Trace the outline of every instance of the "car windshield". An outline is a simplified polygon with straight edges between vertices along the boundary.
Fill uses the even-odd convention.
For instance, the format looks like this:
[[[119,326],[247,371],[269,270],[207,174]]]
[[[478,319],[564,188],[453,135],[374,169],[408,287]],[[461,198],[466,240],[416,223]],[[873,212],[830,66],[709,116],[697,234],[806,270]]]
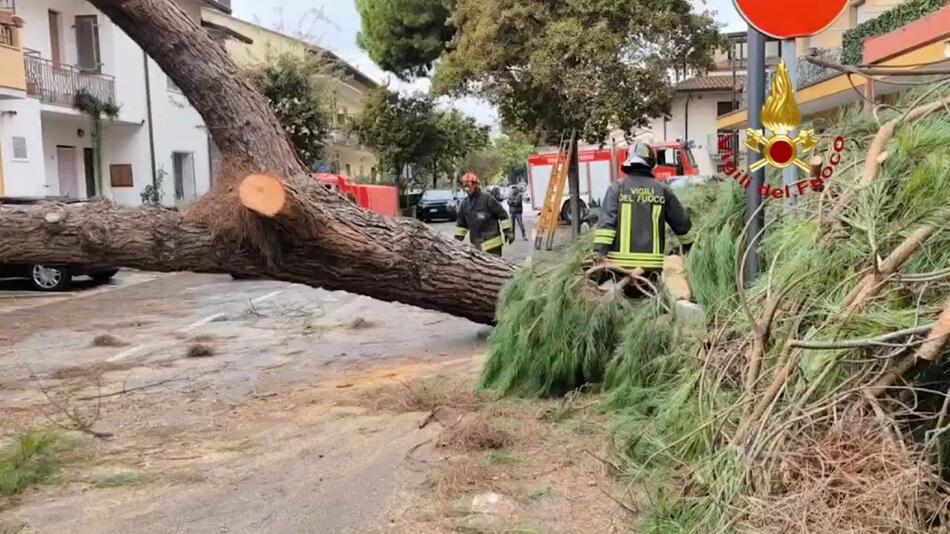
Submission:
[[[429,201],[438,201],[451,200],[454,198],[452,192],[448,190],[427,190],[423,195],[422,200]]]

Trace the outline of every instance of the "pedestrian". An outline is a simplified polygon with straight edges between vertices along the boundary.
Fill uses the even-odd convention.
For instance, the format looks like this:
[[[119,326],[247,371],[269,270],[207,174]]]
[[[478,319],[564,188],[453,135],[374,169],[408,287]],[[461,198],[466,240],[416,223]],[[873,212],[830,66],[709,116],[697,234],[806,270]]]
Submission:
[[[511,221],[502,205],[491,195],[482,191],[480,185],[479,178],[474,173],[466,173],[463,178],[463,187],[467,194],[459,206],[455,236],[458,241],[464,240],[467,233],[471,233],[470,238],[472,244],[484,252],[498,256],[502,256],[503,236],[510,244],[515,240]]]
[[[655,159],[652,149],[649,145],[639,143],[629,148],[629,153],[621,168],[623,175],[621,179],[612,183],[605,194],[600,220],[594,234],[594,252],[600,261],[604,261],[609,265],[630,270],[641,268],[645,273],[644,278],[654,283],[658,281],[664,268],[666,225],[670,227],[677,236],[683,253],[687,253],[695,238],[690,218],[678,199],[667,185],[656,180],[653,174]]]
[[[523,219],[523,209],[524,199],[523,194],[518,186],[512,186],[507,201],[509,214],[510,214],[513,224],[513,231],[516,231],[520,225],[521,234],[524,240],[527,241],[525,225]]]

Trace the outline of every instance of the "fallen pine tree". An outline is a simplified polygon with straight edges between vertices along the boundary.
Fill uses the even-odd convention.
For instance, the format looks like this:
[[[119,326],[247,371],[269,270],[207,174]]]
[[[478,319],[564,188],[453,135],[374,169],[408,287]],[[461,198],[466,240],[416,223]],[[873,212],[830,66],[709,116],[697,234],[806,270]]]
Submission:
[[[631,303],[621,298],[590,298],[591,287],[577,274],[583,250],[564,269],[523,271],[505,288],[480,387],[500,394],[557,395],[591,382],[603,384],[607,405],[619,418],[613,444],[632,480],[646,489],[650,505],[639,532],[918,532],[950,528],[950,487],[943,476],[950,472],[950,365],[946,360],[950,328],[950,104],[945,85],[909,94],[895,108],[844,112],[829,130],[847,138],[847,158],[822,192],[806,195],[793,210],[770,204],[764,241],[765,273],[749,288],[740,284],[745,242],[743,189],[729,182],[698,193],[699,240],[687,263],[693,293],[708,313],[705,332],[686,332],[654,302]]]
[[[394,301],[440,311],[484,323],[492,323],[499,290],[515,271],[515,266],[502,258],[487,255],[432,231],[419,222],[386,218],[360,209],[312,181],[269,106],[225,51],[172,0],[90,0],[159,64],[202,117],[220,152],[223,170],[215,178],[215,188],[187,211],[156,207],[138,209],[119,207],[103,200],[86,204],[0,205],[0,263],[106,264],[159,271],[189,271],[251,275],[357,293],[387,301]]]

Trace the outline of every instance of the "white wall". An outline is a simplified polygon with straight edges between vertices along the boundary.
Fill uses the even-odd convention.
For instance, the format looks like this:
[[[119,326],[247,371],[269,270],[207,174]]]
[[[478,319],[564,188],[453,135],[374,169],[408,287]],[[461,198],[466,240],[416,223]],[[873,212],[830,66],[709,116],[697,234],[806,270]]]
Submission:
[[[40,107],[37,101],[30,99],[12,99],[8,100],[0,100],[0,152],[4,186],[4,196],[41,196],[46,194],[45,179],[44,150],[40,117]],[[26,138],[27,160],[13,160],[13,144],[12,140],[13,136]]]
[[[57,157],[57,146],[70,146],[76,149],[74,164],[80,192],[86,197],[85,184],[85,173],[83,165],[83,148],[92,147],[91,134],[91,127],[88,121],[77,118],[53,118],[44,117],[42,125],[45,177],[41,185],[44,189],[43,195],[60,196],[59,179],[59,163]],[[77,129],[82,129],[84,133],[83,138],[78,136]]]
[[[102,195],[120,204],[139,204],[144,187],[152,183],[152,168],[145,83],[144,52],[125,33],[84,0],[26,0],[17,3],[18,14],[25,22],[22,34],[24,47],[39,51],[42,57],[49,59],[51,55],[48,10],[60,12],[60,46],[63,63],[74,65],[78,59],[74,25],[76,15],[98,15],[102,74],[114,76],[116,102],[121,109],[117,121],[103,120]],[[58,195],[58,168],[56,158],[56,145],[76,146],[80,190],[85,190],[82,148],[91,145],[89,120],[70,108],[58,108],[58,113],[39,113],[40,106],[35,99],[0,101],[0,111],[22,105],[34,111],[19,113],[14,119],[0,118],[0,142],[3,146],[5,194]],[[200,117],[181,94],[168,89],[167,78],[155,62],[148,59],[150,82],[156,169],[164,169],[167,175],[163,186],[166,204],[174,204],[172,153],[176,151],[193,153],[197,196],[205,193],[211,187],[207,131]],[[32,136],[30,163],[7,162],[7,152],[13,153],[10,138],[14,136]],[[134,187],[111,188],[109,167],[114,164],[131,164],[133,169]],[[195,14],[200,3],[182,0]],[[87,131],[82,140],[75,134],[79,126]],[[49,110],[58,107],[45,105]]]
[[[670,119],[657,118],[652,120],[653,142],[674,141],[678,139],[695,141],[693,153],[702,175],[713,175],[716,171],[716,167],[710,155],[710,150],[716,151],[717,147],[714,142],[717,131],[718,101],[732,101],[732,92],[704,92],[687,94],[678,93],[672,105]],[[688,104],[688,128],[687,125],[687,102]]]

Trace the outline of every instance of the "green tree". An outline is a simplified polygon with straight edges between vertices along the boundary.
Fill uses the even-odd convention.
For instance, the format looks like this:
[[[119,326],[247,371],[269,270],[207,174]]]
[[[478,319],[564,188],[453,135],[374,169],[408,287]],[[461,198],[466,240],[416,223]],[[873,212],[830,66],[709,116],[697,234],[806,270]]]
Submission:
[[[379,66],[403,79],[426,75],[454,33],[454,29],[449,23],[450,10],[446,0],[356,0],[356,5],[361,17],[361,29],[356,42]]]
[[[713,52],[722,42],[711,16],[693,12],[690,0],[458,0],[451,18],[457,30],[435,69],[433,91],[438,95],[479,95],[498,107],[504,125],[525,132],[538,132],[543,140],[556,139],[557,133],[576,128],[587,141],[603,140],[612,127],[630,131],[648,124],[649,119],[667,113],[672,100],[671,73],[677,70],[701,71],[710,67]]]
[[[276,115],[295,148],[300,159],[308,169],[315,170],[321,160],[331,119],[327,96],[317,83],[317,75],[325,70],[318,60],[308,54],[297,54],[285,53],[280,55],[270,56],[264,61],[249,68],[248,73],[256,88],[265,96],[271,109]]]
[[[534,144],[528,143],[511,136],[503,135],[495,139],[494,143],[496,148],[500,153],[504,161],[502,171],[509,183],[527,182],[527,159],[535,152],[536,148]]]
[[[436,187],[444,172],[452,173],[460,168],[462,161],[471,154],[490,146],[489,127],[478,125],[475,119],[455,109],[436,113],[435,121],[438,140],[431,153],[433,173],[433,187]],[[453,173],[452,179],[456,178]]]
[[[383,88],[373,90],[367,97],[364,109],[353,121],[353,129],[363,144],[374,150],[382,166],[395,175],[394,182],[402,191],[419,179],[414,173],[415,180],[409,180],[403,172],[407,165],[413,164],[417,169],[432,161],[433,148],[440,142],[435,118],[434,105],[431,99],[424,95],[403,96]]]
[[[492,145],[472,153],[467,156],[462,162],[462,172],[471,172],[476,174],[481,180],[483,184],[498,184],[505,180],[503,172],[505,165],[505,159],[503,154],[496,146]]]

